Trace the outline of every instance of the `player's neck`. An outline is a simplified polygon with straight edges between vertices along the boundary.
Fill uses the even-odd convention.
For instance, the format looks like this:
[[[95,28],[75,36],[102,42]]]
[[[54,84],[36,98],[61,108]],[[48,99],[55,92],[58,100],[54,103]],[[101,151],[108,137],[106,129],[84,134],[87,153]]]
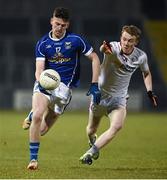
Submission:
[[[131,51],[128,52],[124,52],[121,48],[120,54],[123,55],[123,54],[128,56],[129,55],[133,53],[134,49],[134,47]]]
[[[60,40],[60,39],[64,38],[64,37],[66,33],[66,30],[63,35],[61,37],[57,37],[52,31],[51,34],[50,34],[52,39],[56,40]]]

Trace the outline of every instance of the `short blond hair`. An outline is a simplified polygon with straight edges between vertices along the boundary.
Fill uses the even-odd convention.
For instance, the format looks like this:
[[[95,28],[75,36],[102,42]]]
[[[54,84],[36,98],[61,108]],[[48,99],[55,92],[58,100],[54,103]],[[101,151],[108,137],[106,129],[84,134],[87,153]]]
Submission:
[[[121,36],[123,32],[126,32],[133,36],[137,37],[136,38],[137,44],[139,42],[141,34],[141,31],[137,26],[133,25],[127,25],[123,26],[121,33]]]

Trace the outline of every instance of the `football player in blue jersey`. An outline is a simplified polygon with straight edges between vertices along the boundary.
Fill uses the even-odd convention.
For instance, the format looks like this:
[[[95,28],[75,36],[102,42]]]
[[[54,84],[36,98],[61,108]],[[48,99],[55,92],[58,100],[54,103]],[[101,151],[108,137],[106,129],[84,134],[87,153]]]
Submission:
[[[51,25],[51,31],[39,40],[36,46],[36,69],[35,73],[36,81],[34,85],[33,95],[32,100],[32,110],[28,116],[24,121],[23,126],[24,129],[28,129],[30,126],[29,134],[30,161],[26,169],[35,170],[38,168],[38,152],[40,144],[40,135],[44,135],[50,128],[61,114],[63,113],[65,108],[69,103],[71,99],[72,95],[72,88],[78,86],[80,73],[80,55],[82,54],[86,56],[92,63],[92,82],[88,91],[87,95],[92,95],[94,103],[98,104],[100,101],[101,94],[98,88],[98,80],[100,65],[100,61],[97,55],[93,50],[91,46],[85,39],[78,35],[67,31],[69,24],[69,14],[68,9],[59,7],[54,10],[53,16],[50,21]],[[40,74],[46,69],[54,69],[60,74],[61,80],[59,87],[54,90],[49,91],[41,87],[39,80]]]

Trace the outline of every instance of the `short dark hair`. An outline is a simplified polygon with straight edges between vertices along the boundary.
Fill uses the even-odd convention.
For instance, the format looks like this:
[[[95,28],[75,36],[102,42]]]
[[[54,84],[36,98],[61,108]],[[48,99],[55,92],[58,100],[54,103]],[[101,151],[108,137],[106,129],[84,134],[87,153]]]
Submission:
[[[141,34],[141,30],[136,26],[134,25],[127,25],[123,26],[121,34],[125,31],[131,35],[136,37],[137,42],[139,42]]]
[[[55,8],[55,9],[53,13],[53,17],[55,17],[63,19],[65,21],[69,21],[70,17],[69,16],[69,10],[63,7],[59,7]]]

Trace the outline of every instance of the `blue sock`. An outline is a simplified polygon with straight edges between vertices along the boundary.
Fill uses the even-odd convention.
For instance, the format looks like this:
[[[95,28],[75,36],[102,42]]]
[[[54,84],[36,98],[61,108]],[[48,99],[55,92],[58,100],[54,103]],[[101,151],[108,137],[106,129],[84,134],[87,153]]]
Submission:
[[[30,153],[30,161],[34,159],[34,160],[38,160],[38,152],[40,144],[39,142],[31,142],[29,143]]]
[[[32,121],[32,117],[33,113],[32,110],[28,115],[28,120],[29,118],[30,122]]]

